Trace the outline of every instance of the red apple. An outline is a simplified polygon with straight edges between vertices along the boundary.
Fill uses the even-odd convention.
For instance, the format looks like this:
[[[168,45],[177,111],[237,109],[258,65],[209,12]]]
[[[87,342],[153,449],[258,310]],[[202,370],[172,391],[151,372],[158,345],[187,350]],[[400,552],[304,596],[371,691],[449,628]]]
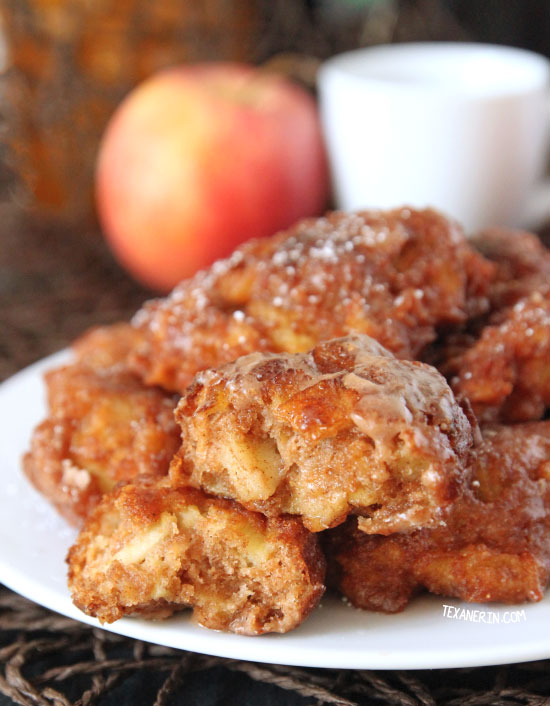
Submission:
[[[142,283],[166,291],[182,279],[229,253],[245,239],[269,235],[303,217],[317,214],[324,209],[328,190],[326,161],[315,102],[307,91],[285,79],[246,65],[220,63],[181,66],[158,73],[131,92],[115,113],[104,135],[98,161],[96,185],[98,213],[109,243],[122,264]]]

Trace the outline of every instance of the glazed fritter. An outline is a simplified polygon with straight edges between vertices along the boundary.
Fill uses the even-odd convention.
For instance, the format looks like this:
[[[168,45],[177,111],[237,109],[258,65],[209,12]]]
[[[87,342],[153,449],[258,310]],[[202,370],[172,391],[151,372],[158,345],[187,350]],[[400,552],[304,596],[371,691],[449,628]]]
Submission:
[[[463,347],[459,345],[453,350],[447,347],[446,351],[448,358],[440,369],[447,375],[456,394],[467,397],[480,421],[487,422],[501,421],[508,423],[540,420],[550,405],[550,290],[534,292],[511,307],[495,314],[483,329],[478,339],[472,342],[465,339]]]
[[[35,430],[23,467],[30,480],[72,524],[86,523],[68,556],[69,584],[76,606],[107,623],[128,615],[162,618],[189,607],[201,626],[249,635],[290,631],[304,620],[323,594],[327,555],[329,582],[357,607],[396,613],[420,590],[477,602],[540,600],[550,577],[550,422],[540,422],[550,403],[550,252],[531,234],[491,228],[467,243],[459,226],[433,210],[404,209],[333,214],[300,222],[288,231],[242,245],[227,259],[181,283],[168,298],[148,302],[132,322],[93,330],[73,344],[74,362],[45,374],[50,415]]]
[[[209,497],[200,491],[189,488],[172,488],[163,482],[129,483],[106,496],[90,517],[68,555],[70,589],[75,603],[80,609],[104,622],[112,622],[125,615],[164,618],[183,608],[192,607],[194,620],[206,627],[249,635],[288,631],[298,626],[317,604],[324,590],[325,561],[315,536],[305,530],[299,519],[284,517],[266,519],[262,514],[245,511],[234,502]]]
[[[309,219],[272,238],[249,242],[237,249],[231,257],[181,283],[167,299],[151,301],[133,319],[145,339],[132,358],[132,366],[147,383],[183,393],[197,371],[218,366],[255,351],[302,353],[322,341],[356,332],[375,338],[400,358],[411,359],[436,336],[435,327],[463,322],[469,315],[482,313],[488,306],[486,295],[495,268],[468,245],[459,226],[432,210],[417,211],[405,208],[389,212],[373,211],[351,214],[337,212],[320,219]]]
[[[465,326],[449,331],[436,343],[422,352],[422,360],[435,365],[449,380],[457,396],[468,399],[481,423],[512,423],[534,421],[543,418],[550,401],[550,253],[536,236],[530,233],[495,228],[489,229],[472,239],[473,244],[496,266],[494,278],[489,288],[490,308],[486,315],[468,320]]]
[[[129,372],[128,360],[130,355],[138,348],[143,339],[142,333],[130,324],[125,322],[121,322],[112,325],[95,327],[87,331],[72,343],[71,348],[76,362],[98,371],[103,372],[114,369]]]
[[[223,367],[199,373],[177,406],[176,417],[182,429],[182,446],[171,465],[170,473],[173,483],[197,486],[212,494],[233,498],[249,509],[261,511],[271,516],[282,513],[299,514],[308,530],[319,531],[343,522],[351,511],[361,515],[360,524],[365,531],[384,533],[436,524],[442,508],[452,500],[463,475],[463,465],[472,442],[472,429],[444,379],[435,369],[418,362],[400,361],[369,336],[357,335],[322,343],[307,354],[251,354]]]
[[[135,342],[136,333],[128,324],[94,330],[74,344],[76,362],[45,373],[45,380],[48,394],[49,416],[34,430],[30,450],[23,459],[24,472],[33,484],[71,524],[79,525],[104,494],[121,480],[130,480],[142,473],[162,476],[167,474],[170,461],[180,443],[179,432],[172,415],[178,399],[157,388],[148,388],[127,368],[126,359]]]
[[[433,529],[424,529],[409,533],[397,533],[387,537],[368,535],[358,529],[355,519],[326,534],[326,551],[329,562],[329,584],[339,589],[356,607],[395,613],[404,608],[413,594],[423,587],[434,593],[475,602],[497,602],[511,603],[540,600],[550,576],[550,421],[485,429],[483,441],[473,456],[471,481],[463,496],[448,509],[445,524]]]
[[[490,228],[473,237],[470,241],[483,256],[495,264],[495,275],[489,289],[489,296],[493,312],[508,307],[536,291],[545,290],[550,286],[550,252],[536,235],[528,232],[498,228]]]

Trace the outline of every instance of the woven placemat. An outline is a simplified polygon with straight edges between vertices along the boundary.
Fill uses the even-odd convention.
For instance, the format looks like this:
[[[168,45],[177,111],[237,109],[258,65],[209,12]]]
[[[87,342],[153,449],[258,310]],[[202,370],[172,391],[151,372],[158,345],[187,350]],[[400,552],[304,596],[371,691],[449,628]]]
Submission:
[[[550,706],[550,661],[490,668],[420,671],[375,671],[302,669],[210,657],[147,644],[90,627],[57,615],[0,586],[0,705],[15,703],[30,706],[113,706],[123,704],[134,706],[165,706],[169,704],[216,706],[229,703],[291,706],[309,704],[432,706],[508,706],[513,705]],[[73,232],[24,219],[16,208],[0,203],[0,375],[3,379],[30,363],[61,348],[89,326],[128,318],[151,293],[134,283],[115,263],[97,232]]]
[[[548,661],[501,667],[424,671],[321,670],[262,664],[206,656],[145,643],[89,627],[52,613],[4,589],[0,594],[0,691],[16,703],[26,706],[83,706],[115,704],[166,706],[170,704],[217,706],[229,703],[246,704],[336,704],[342,706],[358,706],[370,704],[409,706],[509,706],[517,704],[541,706],[550,704],[550,674]]]

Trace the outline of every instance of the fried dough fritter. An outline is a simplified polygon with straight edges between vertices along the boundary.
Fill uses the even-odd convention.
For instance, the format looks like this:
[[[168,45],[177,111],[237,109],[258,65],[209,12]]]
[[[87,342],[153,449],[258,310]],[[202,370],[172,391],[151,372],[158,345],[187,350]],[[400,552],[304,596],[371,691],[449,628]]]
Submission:
[[[105,492],[122,480],[129,480],[142,473],[162,476],[167,474],[170,460],[179,446],[179,432],[172,415],[177,398],[157,388],[146,388],[136,376],[127,369],[126,358],[136,339],[136,332],[127,324],[93,330],[75,343],[76,362],[47,372],[45,378],[48,393],[49,415],[34,431],[29,452],[23,458],[23,469],[29,480],[71,524],[79,525]]]
[[[231,257],[181,283],[167,299],[151,301],[133,319],[145,340],[132,358],[132,365],[145,382],[183,393],[197,371],[223,364],[255,351],[302,352],[311,349],[317,342],[357,332],[370,335],[401,358],[412,359],[435,335],[435,327],[462,322],[473,313],[479,314],[488,307],[486,296],[494,267],[468,245],[459,226],[432,210],[419,211],[405,208],[387,212],[373,211],[351,214],[336,212],[319,219],[305,219],[290,230],[262,240],[249,242],[237,249]]]
[[[90,517],[68,555],[69,585],[75,604],[86,613],[110,623],[125,615],[164,618],[183,608],[192,607],[194,620],[206,627],[249,635],[288,631],[299,625],[317,604],[324,591],[325,561],[315,536],[307,531],[298,519],[286,517],[269,518],[245,510],[232,501],[209,497],[193,488],[173,488],[163,482],[141,482],[124,485],[106,496]]]
[[[535,235],[526,232],[492,228],[471,239],[473,243],[496,267],[494,278],[489,288],[490,310],[483,316],[469,320],[465,327],[449,331],[439,341],[422,352],[422,359],[436,366],[447,378],[458,396],[467,398],[482,423],[513,423],[535,421],[542,418],[550,402],[550,253]]]
[[[473,246],[486,258],[495,264],[495,274],[489,289],[489,298],[493,312],[508,307],[536,291],[545,290],[550,286],[550,252],[536,235],[528,232],[501,228],[488,228],[469,240]]]
[[[472,429],[442,376],[435,369],[418,362],[400,361],[369,336],[356,335],[319,344],[310,354],[251,354],[223,367],[199,373],[177,407],[176,418],[182,429],[182,447],[171,464],[170,475],[174,484],[189,484],[216,495],[233,498],[249,509],[275,515],[283,512],[301,516],[306,528],[316,532],[341,523],[351,511],[361,515],[360,524],[366,531],[384,533],[430,525],[439,521],[440,509],[452,501],[463,474],[463,467],[472,439]]]
[[[536,291],[509,308],[495,314],[483,329],[478,339],[473,342],[466,340],[462,348],[459,344],[452,354],[449,346],[446,352],[449,357],[440,368],[449,378],[454,392],[467,398],[480,422],[498,421],[508,423],[534,421],[542,418],[550,403],[550,289],[545,292]]]
[[[130,355],[138,348],[143,339],[143,334],[129,323],[121,322],[115,324],[91,328],[74,341],[71,346],[76,362],[98,371],[104,372],[109,369],[116,369],[129,372],[128,360]]]
[[[550,421],[485,429],[483,441],[474,454],[471,483],[462,497],[451,506],[446,517],[446,525],[387,537],[368,535],[358,529],[354,520],[326,534],[326,552],[329,563],[329,584],[339,589],[356,607],[395,613],[405,607],[413,594],[423,587],[435,593],[468,601],[514,603],[540,600],[550,576]]]

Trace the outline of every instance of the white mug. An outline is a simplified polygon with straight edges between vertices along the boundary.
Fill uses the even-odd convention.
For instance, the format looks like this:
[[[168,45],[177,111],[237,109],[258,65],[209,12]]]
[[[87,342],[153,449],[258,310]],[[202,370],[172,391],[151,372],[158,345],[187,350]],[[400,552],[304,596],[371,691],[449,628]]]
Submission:
[[[347,210],[366,208],[390,208],[406,204],[418,207],[433,206],[462,222],[469,233],[491,225],[516,226],[525,225],[527,203],[545,167],[549,129],[550,62],[537,54],[509,47],[461,43],[419,43],[381,46],[353,51],[333,57],[322,65],[319,75],[319,93],[322,122],[331,166],[337,206]]]

